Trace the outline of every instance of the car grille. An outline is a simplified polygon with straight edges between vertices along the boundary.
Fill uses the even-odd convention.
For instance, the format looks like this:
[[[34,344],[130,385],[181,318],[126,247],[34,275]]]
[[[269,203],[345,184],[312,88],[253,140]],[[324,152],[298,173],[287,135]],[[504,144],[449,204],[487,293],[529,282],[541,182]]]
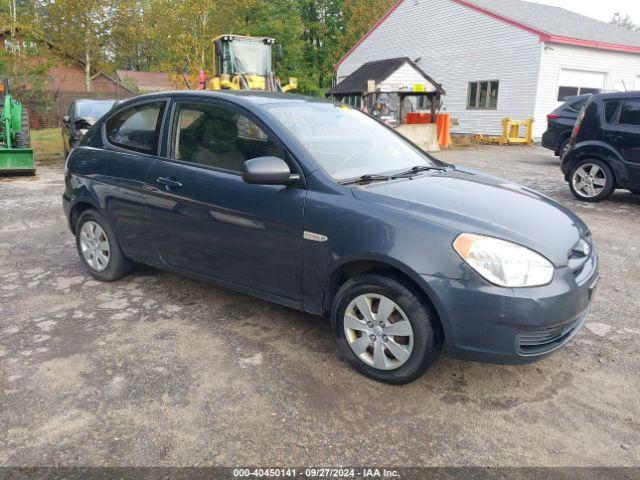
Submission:
[[[522,353],[526,354],[543,353],[552,350],[561,344],[573,334],[579,326],[581,321],[585,317],[581,316],[580,318],[568,324],[548,328],[535,331],[522,332],[518,336],[519,347]]]

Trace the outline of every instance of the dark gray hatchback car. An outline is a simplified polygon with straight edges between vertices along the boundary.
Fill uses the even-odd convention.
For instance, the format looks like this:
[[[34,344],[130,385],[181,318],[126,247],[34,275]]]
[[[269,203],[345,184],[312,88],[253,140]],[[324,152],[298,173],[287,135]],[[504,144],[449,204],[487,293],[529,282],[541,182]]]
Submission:
[[[435,361],[444,343],[450,356],[491,362],[524,363],[543,357],[567,342],[579,330],[585,320],[598,275],[596,249],[587,227],[575,214],[541,194],[508,181],[438,161],[368,115],[344,105],[299,96],[250,93],[179,92],[137,97],[120,105],[94,125],[68,159],[64,207],[82,261],[93,276],[106,282],[124,277],[136,261],[208,281],[318,315],[330,316],[340,353],[360,372],[387,383],[405,383],[418,377]]]

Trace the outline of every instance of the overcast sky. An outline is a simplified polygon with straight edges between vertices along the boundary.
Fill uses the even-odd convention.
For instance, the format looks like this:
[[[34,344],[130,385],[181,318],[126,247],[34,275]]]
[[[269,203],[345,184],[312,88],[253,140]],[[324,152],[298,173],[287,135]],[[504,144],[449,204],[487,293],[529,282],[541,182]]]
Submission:
[[[629,15],[636,24],[640,24],[640,0],[528,0],[537,3],[558,6],[603,21],[609,21],[617,11],[624,15]]]

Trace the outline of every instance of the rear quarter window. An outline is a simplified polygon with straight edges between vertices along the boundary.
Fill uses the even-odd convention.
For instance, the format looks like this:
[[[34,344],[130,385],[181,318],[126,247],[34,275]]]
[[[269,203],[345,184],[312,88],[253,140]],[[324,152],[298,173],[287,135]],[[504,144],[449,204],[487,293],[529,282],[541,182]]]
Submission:
[[[587,101],[587,99],[583,99],[576,102],[569,104],[569,108],[574,111],[576,112],[580,112],[580,111],[585,105]]]
[[[109,143],[118,147],[140,153],[151,154],[157,153],[160,130],[163,114],[166,102],[163,101],[134,106],[116,114],[105,122],[106,136]]]

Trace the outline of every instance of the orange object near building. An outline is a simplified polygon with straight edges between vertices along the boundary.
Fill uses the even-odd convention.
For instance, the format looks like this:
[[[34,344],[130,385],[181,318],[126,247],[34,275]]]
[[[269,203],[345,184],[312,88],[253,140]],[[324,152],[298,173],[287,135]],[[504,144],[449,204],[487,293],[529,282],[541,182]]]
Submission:
[[[447,114],[437,114],[437,133],[438,143],[442,148],[447,148],[451,145],[450,126],[451,121],[450,114],[446,113]]]

